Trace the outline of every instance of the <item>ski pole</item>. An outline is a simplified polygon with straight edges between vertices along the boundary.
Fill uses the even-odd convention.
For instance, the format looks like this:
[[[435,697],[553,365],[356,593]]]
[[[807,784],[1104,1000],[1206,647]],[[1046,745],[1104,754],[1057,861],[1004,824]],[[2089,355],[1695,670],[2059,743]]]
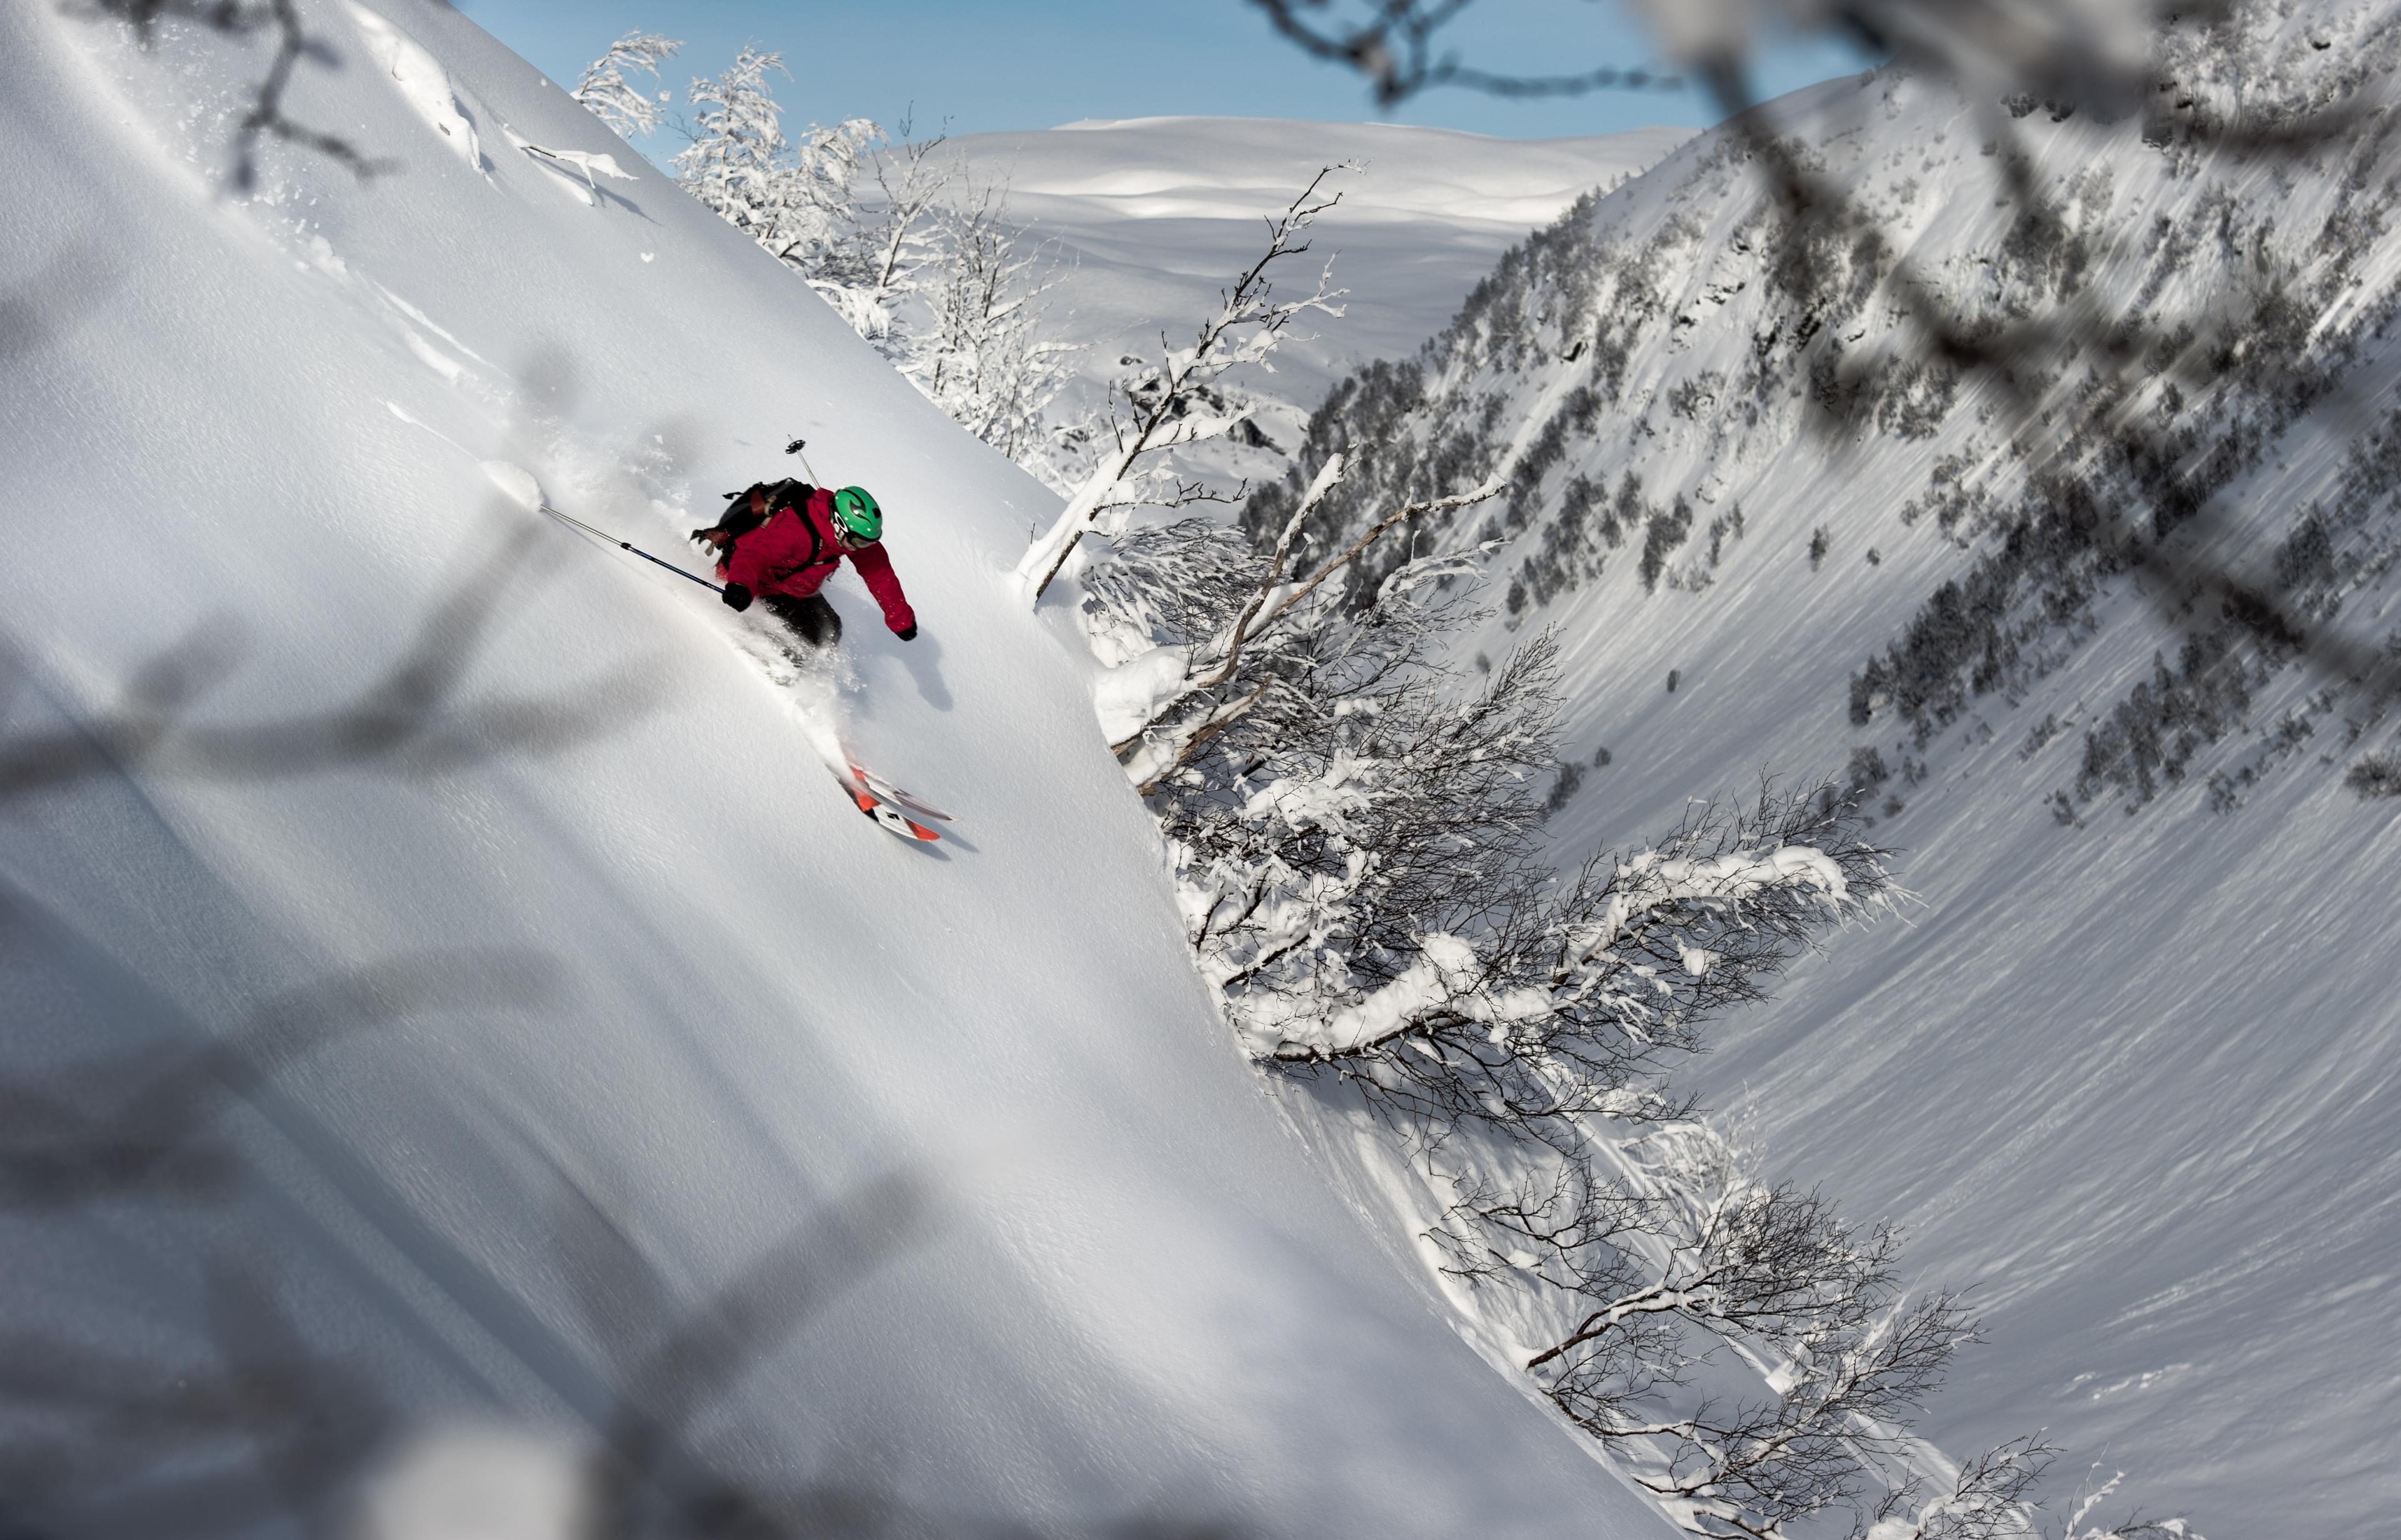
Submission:
[[[724,592],[722,587],[680,567],[666,561],[561,512],[543,500],[539,504],[540,510],[590,535],[615,544],[621,549],[641,557],[720,595]]]
[[[805,444],[804,439],[795,438],[787,445],[786,454],[799,456],[803,468],[807,472],[812,485],[820,485],[814,470],[809,464],[803,452]]]

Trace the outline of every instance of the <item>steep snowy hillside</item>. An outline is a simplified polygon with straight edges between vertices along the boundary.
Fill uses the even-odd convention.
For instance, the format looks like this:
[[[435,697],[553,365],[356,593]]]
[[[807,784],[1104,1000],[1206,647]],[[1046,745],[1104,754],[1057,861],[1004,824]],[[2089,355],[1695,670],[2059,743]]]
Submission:
[[[2218,30],[2176,34],[2150,117],[2100,125],[2032,100],[1965,103],[1944,85],[1886,73],[1805,91],[1765,115],[1807,173],[1848,191],[1868,222],[1789,224],[1744,135],[1722,129],[1513,252],[1419,356],[1347,378],[1318,414],[1291,478],[1246,516],[1270,531],[1335,448],[1353,456],[1318,534],[1513,466],[1513,492],[1438,531],[1447,549],[1495,540],[1492,620],[1467,646],[1493,661],[1548,625],[1561,632],[1573,758],[1552,828],[1560,859],[1636,841],[1675,824],[1688,798],[1738,792],[1760,773],[1845,778],[1922,901],[1910,922],[1853,936],[1725,1035],[1686,1082],[1763,1140],[1773,1169],[1905,1225],[1923,1278],[1972,1286],[1986,1328],[1923,1430],[1955,1457],[2043,1426],[2068,1452],[2060,1489],[2093,1462],[2128,1474],[2109,1503],[2188,1513],[2210,1534],[2377,1533],[2401,1501],[2388,1450],[2401,1431],[2386,1342],[2399,1330],[2401,1012],[2390,977],[2401,933],[2384,873],[2401,849],[2390,666],[2400,541],[2392,215],[2401,190],[2390,7],[2251,7]],[[1958,320],[1961,346],[1937,353],[1911,318],[1932,309]]]
[[[766,1503],[786,1533],[1636,1535],[1664,1527],[1541,1403],[1471,1353],[1395,1242],[1338,1200],[1220,1024],[1187,961],[1152,827],[1094,736],[1079,642],[1030,622],[1006,573],[1053,498],[940,418],[771,258],[683,196],[551,85],[438,0],[307,3],[282,124],[337,134],[380,167],[372,179],[268,132],[249,192],[225,175],[273,48],[162,22],[147,54],[118,26],[46,3],[1,8],[0,475],[8,509],[0,704],[0,1531],[50,1535],[310,1533],[554,1533],[562,1443],[614,1451],[609,1533],[762,1533],[742,1506]],[[794,677],[759,616],[511,504],[478,463],[531,473],[561,507],[679,561],[722,489],[782,473],[795,434],[826,476],[875,488],[924,635],[895,640],[846,575],[829,590],[851,622],[841,678]],[[840,724],[871,763],[957,812],[955,837],[930,850],[900,844],[848,811],[814,749]],[[467,1434],[407,1452],[411,1430],[463,1420]]]
[[[1592,189],[1612,186],[1653,164],[1691,135],[1685,129],[1658,129],[1579,139],[1514,141],[1410,126],[1223,118],[1165,117],[1076,123],[1050,131],[969,135],[954,142],[974,179],[1004,184],[1012,217],[1030,222],[1073,272],[1054,296],[1054,328],[1086,349],[1069,406],[1096,404],[1125,352],[1156,351],[1162,328],[1179,346],[1262,249],[1265,217],[1283,208],[1323,167],[1351,161],[1362,169],[1326,183],[1342,200],[1315,228],[1311,257],[1292,264],[1289,283],[1331,254],[1336,283],[1351,291],[1340,320],[1317,322],[1279,351],[1276,375],[1250,383],[1293,409],[1265,426],[1294,438],[1302,417],[1341,373],[1373,359],[1407,355],[1448,315],[1504,251]]]

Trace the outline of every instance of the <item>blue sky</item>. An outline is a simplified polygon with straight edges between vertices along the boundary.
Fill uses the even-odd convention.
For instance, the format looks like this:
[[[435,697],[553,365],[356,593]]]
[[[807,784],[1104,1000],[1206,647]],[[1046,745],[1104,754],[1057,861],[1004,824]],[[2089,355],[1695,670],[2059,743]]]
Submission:
[[[454,0],[460,10],[564,86],[621,34],[640,28],[686,40],[685,51],[665,72],[679,103],[691,76],[718,74],[746,40],[783,53],[795,80],[777,92],[791,118],[827,122],[864,115],[890,127],[912,108],[920,134],[947,121],[954,133],[1048,127],[1077,119],[1206,114],[1358,121],[1379,116],[1351,72],[1310,61],[1273,35],[1260,13],[1242,0],[914,0],[913,4],[800,3],[792,0]],[[1646,34],[1615,0],[1483,0],[1452,33],[1459,48],[1479,65],[1545,72],[1599,63],[1656,64]],[[1512,103],[1457,89],[1428,92],[1389,115],[1393,120],[1515,137],[1598,133],[1656,123],[1705,126],[1717,116],[1700,92],[1597,93],[1575,99]],[[1863,67],[1859,54],[1828,42],[1788,42],[1769,52],[1761,85],[1767,96]]]

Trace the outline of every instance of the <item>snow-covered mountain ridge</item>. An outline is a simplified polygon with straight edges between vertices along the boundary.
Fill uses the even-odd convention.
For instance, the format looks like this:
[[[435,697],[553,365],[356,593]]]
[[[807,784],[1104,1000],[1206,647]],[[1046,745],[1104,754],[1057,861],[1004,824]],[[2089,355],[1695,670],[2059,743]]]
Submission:
[[[1664,1525],[1542,1407],[1461,1344],[1433,1291],[1328,1187],[1225,1033],[1189,969],[1149,822],[1093,734],[1079,638],[1030,622],[1006,575],[1028,526],[1057,501],[943,419],[773,260],[635,158],[553,85],[434,0],[300,6],[309,36],[281,111],[391,166],[367,181],[304,145],[262,142],[255,188],[238,195],[223,172],[271,50],[163,20],[147,53],[117,25],[45,5],[0,10],[0,120],[8,148],[0,454],[10,516],[0,735],[0,996],[7,1007],[0,1244],[10,1332],[4,1527],[56,1535],[254,1533],[278,1525],[437,1533],[404,1478],[520,1448],[536,1469],[501,1492],[537,1509],[569,1452],[606,1443],[648,1504],[624,1533],[679,1532],[755,1503],[793,1532],[1654,1534]],[[844,577],[830,590],[851,622],[842,678],[794,677],[763,627],[669,574],[545,524],[494,494],[485,460],[530,471],[559,506],[677,561],[723,489],[783,472],[793,435],[826,476],[875,488],[924,636],[890,638]],[[928,854],[849,813],[816,757],[835,713],[868,761],[958,812],[957,839]],[[426,1425],[465,1421],[452,1445],[413,1445]]]
[[[1342,201],[1316,225],[1313,252],[1335,258],[1337,282],[1353,291],[1343,318],[1285,346],[1274,393],[1308,406],[1341,373],[1370,359],[1409,353],[1513,242],[1554,219],[1585,192],[1620,185],[1691,137],[1687,130],[1659,129],[1566,140],[1501,141],[1467,133],[1397,125],[1165,117],[1072,123],[1051,131],[968,135],[952,142],[974,178],[1002,183],[1012,213],[1058,243],[1075,274],[1059,297],[1066,336],[1091,346],[1086,369],[1103,379],[1127,349],[1155,347],[1162,324],[1180,341],[1244,266],[1257,257],[1264,220],[1291,200],[1322,168],[1351,162],[1360,170],[1326,185]]]
[[[1847,779],[1923,901],[1912,923],[1850,936],[1726,1036],[1688,1083],[1749,1121],[1777,1171],[1903,1223],[1925,1278],[1975,1287],[1990,1342],[1967,1354],[1925,1430],[1955,1457],[2034,1428],[2128,1478],[2116,1496],[2224,1533],[2371,1533],[2401,1495],[2379,1451],[2401,1430],[2386,1373],[2355,1349],[2401,1327],[2385,1280],[2401,1252],[2391,1091],[2401,1063],[2388,962],[2401,942],[2379,873],[2396,852],[2393,725],[2372,671],[2394,624],[2394,21],[2388,7],[2256,7],[2170,43],[2167,93],[2148,120],[2099,125],[2027,100],[1983,103],[1889,72],[1815,89],[1765,112],[1804,166],[1873,216],[1855,227],[1788,224],[1743,135],[1717,130],[1515,250],[1423,352],[1338,384],[1282,492],[1254,500],[1246,517],[1270,532],[1332,451],[1352,465],[1313,531],[1324,550],[1379,512],[1513,468],[1513,495],[1421,540],[1448,550],[1496,540],[1493,621],[1467,645],[1494,660],[1542,625],[1559,627],[1578,784],[1552,828],[1562,862],[1674,826],[1688,798],[1736,791],[1759,771]],[[1978,342],[2026,337],[1993,367],[1924,348],[1893,260]]]
[[[1162,339],[1181,348],[1261,251],[1267,223],[1328,166],[1354,166],[1327,179],[1321,195],[1339,198],[1310,232],[1310,252],[1282,269],[1283,285],[1302,283],[1332,258],[1334,285],[1350,291],[1338,321],[1314,317],[1279,348],[1272,375],[1248,370],[1242,384],[1265,403],[1246,435],[1265,444],[1213,446],[1201,458],[1214,472],[1272,476],[1281,452],[1297,444],[1308,411],[1343,373],[1372,359],[1406,355],[1451,312],[1503,252],[1591,190],[1620,185],[1691,137],[1687,130],[1653,129],[1577,139],[1515,141],[1410,126],[1229,118],[1162,117],[1076,123],[1046,131],[967,135],[950,143],[974,182],[1005,187],[1010,218],[1028,222],[1063,281],[1049,297],[1050,329],[1078,347],[1076,379],[1050,413],[1059,421],[1099,408],[1128,355],[1155,356]]]

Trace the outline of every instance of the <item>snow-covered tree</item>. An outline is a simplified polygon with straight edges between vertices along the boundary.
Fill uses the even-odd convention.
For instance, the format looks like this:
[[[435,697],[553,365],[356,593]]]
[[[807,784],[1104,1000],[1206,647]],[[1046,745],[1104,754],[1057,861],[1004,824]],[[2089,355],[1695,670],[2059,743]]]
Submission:
[[[628,70],[659,77],[659,65],[680,50],[681,41],[637,31],[625,34],[611,45],[607,52],[584,70],[571,95],[625,140],[651,132],[659,125],[664,105],[672,100],[672,92],[663,89],[654,97],[625,79]]]
[[[1474,691],[1442,655],[1441,639],[1468,617],[1446,581],[1467,574],[1475,557],[1406,558],[1359,604],[1334,581],[1390,530],[1498,494],[1507,465],[1472,492],[1403,505],[1326,559],[1295,565],[1300,529],[1344,473],[1340,456],[1328,461],[1266,554],[1195,524],[1120,552],[1117,569],[1166,566],[1156,582],[1112,571],[1087,593],[1116,612],[1110,645],[1123,656],[1146,628],[1152,647],[1122,658],[1100,689],[1102,722],[1143,794],[1157,797],[1179,873],[1193,944],[1245,1043],[1264,1060],[1332,1066],[1427,1117],[1479,1121],[1490,1097],[1563,1116],[1604,1104],[1667,1050],[1690,1046],[1699,1020],[1748,998],[1820,928],[1877,900],[1886,886],[1878,850],[1861,842],[1834,797],[1766,797],[1749,813],[1698,816],[1651,850],[1557,881],[1531,859],[1543,808],[1535,783],[1556,763],[1552,643],[1539,637]]]
[[[1032,543],[1017,568],[1032,599],[1038,600],[1089,532],[1117,533],[1133,509],[1145,506],[1176,507],[1213,498],[1211,493],[1173,477],[1162,461],[1173,449],[1223,435],[1247,418],[1248,410],[1226,394],[1228,373],[1251,364],[1271,369],[1270,358],[1291,323],[1312,311],[1339,317],[1342,291],[1330,288],[1331,263],[1326,264],[1310,296],[1294,301],[1275,297],[1272,271],[1277,264],[1310,251],[1305,236],[1318,216],[1338,203],[1339,194],[1320,194],[1327,176],[1354,168],[1345,165],[1323,169],[1290,204],[1270,221],[1266,250],[1227,290],[1219,311],[1201,324],[1191,346],[1178,350],[1161,339],[1161,356],[1118,388],[1110,423],[1112,442],[1075,491],[1051,527]]]
[[[1457,559],[1435,563],[1403,561],[1364,612],[1348,604],[1342,588],[1327,586],[1393,530],[1426,516],[1448,513],[1498,496],[1505,478],[1498,474],[1467,492],[1410,502],[1375,520],[1349,546],[1303,575],[1294,565],[1302,531],[1325,497],[1341,482],[1348,461],[1338,454],[1324,463],[1289,518],[1270,553],[1238,563],[1247,575],[1246,598],[1205,634],[1189,632],[1120,666],[1103,692],[1113,747],[1146,796],[1203,744],[1237,720],[1256,710],[1278,676],[1277,660],[1318,647],[1331,630],[1390,626],[1405,631],[1416,624],[1416,608],[1384,601],[1406,599],[1421,583],[1462,570]],[[1114,585],[1115,591],[1135,595],[1158,584],[1137,580]],[[1256,690],[1246,681],[1262,675]]]
[[[855,186],[848,190],[849,235],[828,252],[816,277],[821,290],[859,333],[905,367],[921,350],[913,337],[925,329],[922,313],[904,322],[899,315],[920,293],[929,282],[939,285],[953,263],[945,230],[951,199],[963,176],[958,159],[942,150],[946,135],[916,140],[905,117],[895,139],[878,133],[862,163],[875,183],[871,191]]]
[[[869,119],[854,118],[827,129],[813,124],[797,138],[787,137],[768,76],[786,72],[780,54],[746,46],[724,75],[693,80],[687,95],[699,110],[688,146],[675,157],[679,184],[691,194],[799,273],[858,325],[858,290],[845,274],[858,227],[854,185],[865,154],[881,139],[881,131]]]
[[[1905,1485],[1906,1423],[1969,1328],[1951,1295],[1904,1296],[1890,1231],[1848,1224],[1818,1195],[1769,1185],[1678,1100],[1665,1077],[1713,1016],[1748,1000],[1827,928],[1885,899],[1884,854],[1859,838],[1848,808],[1818,790],[1697,813],[1662,840],[1559,876],[1541,860],[1542,781],[1557,763],[1555,648],[1542,635],[1477,682],[1447,661],[1448,635],[1473,617],[1454,585],[1475,558],[1404,558],[1359,603],[1336,581],[1386,531],[1501,491],[1508,467],[1470,494],[1403,505],[1330,557],[1295,564],[1301,529],[1344,472],[1338,456],[1323,468],[1269,553],[1200,520],[1130,533],[1085,586],[1118,664],[1101,691],[1103,721],[1160,818],[1195,958],[1248,1052],[1287,1073],[1337,1079],[1397,1128],[1447,1209],[1428,1237],[1453,1273],[1486,1286],[1530,1288],[1564,1328],[1527,1367],[1549,1395],[1700,1534],[1781,1534],[1789,1523]],[[1708,1394],[1743,1371],[1756,1386],[1749,1399]]]
[[[2147,1519],[2137,1512],[2113,1523],[2092,1521],[2093,1512],[2115,1492],[2124,1474],[2120,1472],[2073,1497],[2059,1523],[2049,1522],[2033,1492],[2061,1451],[2039,1433],[2008,1440],[1962,1464],[1946,1483],[1919,1480],[1903,1481],[1867,1518],[1859,1540],[2206,1540],[2184,1519]]]
[[[689,88],[690,100],[701,110],[687,146],[675,157],[679,185],[707,208],[765,243],[779,231],[791,151],[781,129],[781,110],[767,84],[769,71],[783,72],[782,55],[746,46],[724,74],[715,78],[695,77]]]
[[[927,320],[910,351],[908,372],[927,395],[979,438],[1040,474],[1048,469],[1048,411],[1072,375],[1072,360],[1082,347],[1055,339],[1050,327],[1047,297],[1065,280],[1052,253],[1008,217],[1005,189],[989,186],[967,190],[966,198],[940,213],[939,258],[925,265],[933,276],[920,286]]]
[[[1457,1272],[1496,1282],[1522,1267],[1577,1301],[1571,1329],[1527,1365],[1562,1409],[1613,1450],[1640,1484],[1699,1534],[1765,1535],[1839,1505],[1886,1516],[1906,1504],[1869,1500],[1879,1490],[1914,1492],[1905,1477],[1911,1414],[1938,1385],[1953,1351],[1973,1333],[1955,1296],[1938,1292],[1911,1299],[1898,1281],[1898,1239],[1887,1227],[1849,1225],[1820,1194],[1760,1180],[1752,1158],[1705,1122],[1673,1120],[1615,1136],[1597,1126],[1584,1141],[1518,1163],[1514,1190],[1465,1184],[1442,1232]],[[1752,1389],[1733,1395],[1748,1369]]]
[[[1060,478],[1047,409],[1068,379],[1074,348],[1050,337],[1045,298],[1061,280],[1055,260],[1007,214],[1002,189],[969,187],[940,135],[914,140],[904,119],[897,142],[864,117],[787,134],[770,76],[784,70],[780,55],[746,47],[723,76],[693,82],[690,98],[701,110],[676,164],[684,188],[800,274],[816,294],[967,430],[1054,482]]]

